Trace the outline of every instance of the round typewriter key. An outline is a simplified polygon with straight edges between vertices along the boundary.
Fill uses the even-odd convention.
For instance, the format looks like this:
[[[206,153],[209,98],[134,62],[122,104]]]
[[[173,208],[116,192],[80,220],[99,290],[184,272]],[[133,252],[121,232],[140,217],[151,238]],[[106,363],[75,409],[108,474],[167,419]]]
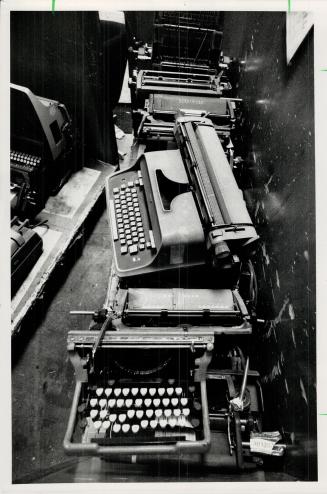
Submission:
[[[171,403],[174,407],[178,405],[178,400],[179,402],[178,398],[172,398],[171,401]]]
[[[97,430],[100,429],[101,425],[102,427],[102,421],[98,421],[94,422],[94,426],[96,430],[97,428]]]
[[[131,419],[132,418],[133,418],[135,414],[135,410],[133,409],[131,409],[127,411],[127,417]]]
[[[169,398],[163,398],[162,402],[164,407],[167,407],[168,406],[170,402]]]
[[[159,424],[161,428],[165,428],[167,425],[167,420],[163,418],[162,418],[159,420]]]
[[[123,387],[122,392],[125,397],[128,396],[130,389],[131,388],[124,388]]]
[[[174,388],[170,387],[168,389],[167,387],[167,392],[168,396],[172,396],[174,392]]]
[[[108,407],[110,408],[114,408],[116,404],[116,400],[114,399],[109,399],[108,402]]]
[[[156,408],[157,407],[160,405],[160,399],[156,398],[153,400],[153,404]]]
[[[107,404],[107,400],[106,399],[103,399],[99,400],[100,409],[101,408],[105,408]]]
[[[170,417],[172,414],[172,410],[170,409],[166,409],[164,410],[164,414],[166,417]]]
[[[90,416],[92,420],[97,417],[98,413],[98,410],[94,409],[90,411]]]
[[[137,388],[132,388],[131,391],[133,396],[136,396],[138,393],[139,389]]]
[[[136,412],[136,416],[139,420],[140,419],[143,417],[144,414],[144,411],[142,410],[137,410]]]
[[[101,410],[100,413],[100,417],[103,421],[106,417],[108,412],[106,411],[108,410]]]
[[[113,423],[117,420],[117,414],[110,414],[109,416],[109,420],[112,424]]]
[[[202,406],[201,408],[201,403],[199,401],[195,400],[194,399],[193,405],[194,409],[198,411],[201,410]]]
[[[195,391],[195,386],[189,386],[189,391],[192,393],[196,392]]]
[[[109,386],[111,386],[111,387],[115,384],[115,380],[114,379],[110,379],[108,382]]]
[[[181,387],[177,387],[176,389],[175,387],[175,392],[178,396],[182,394],[182,390],[183,391]]]
[[[186,406],[188,402],[188,399],[184,397],[180,399],[181,403],[182,406]]]
[[[142,406],[143,400],[139,398],[138,397],[135,401],[135,407],[139,408],[140,407]]]
[[[146,411],[146,415],[149,419],[150,418],[153,416],[154,411],[151,409],[147,409]]]
[[[102,424],[103,429],[106,430],[110,427],[110,422],[108,421],[104,421]]]
[[[144,400],[144,404],[147,408],[148,407],[151,405],[152,401],[151,399],[147,398]]]
[[[97,388],[96,393],[99,398],[103,393],[104,389],[103,391],[103,388]]]
[[[127,408],[130,408],[132,405],[133,404],[133,400],[131,399],[126,399],[125,404]]]
[[[130,424],[126,423],[127,424],[123,424],[122,426],[122,430],[125,434],[126,433],[130,430]]]
[[[126,418],[126,414],[119,414],[118,418],[121,423],[125,422]]]
[[[124,400],[122,399],[118,399],[116,404],[118,408],[122,408],[124,404]]]
[[[137,433],[139,431],[140,427],[138,424],[133,424],[132,427],[132,431],[133,433]]]
[[[158,421],[156,420],[151,420],[150,423],[151,428],[154,429],[157,427],[158,423]]]
[[[172,379],[168,379],[168,383],[169,385],[173,385],[175,383],[175,379],[171,378]]]
[[[154,396],[156,393],[156,388],[149,388],[149,392],[150,396]]]
[[[81,403],[78,407],[78,409],[77,409],[79,413],[83,413],[85,410],[86,406],[85,402],[83,403]]]
[[[189,415],[190,413],[190,409],[188,408],[183,408],[182,413],[183,411],[183,414],[185,417]]]
[[[119,433],[121,429],[121,425],[117,423],[116,422],[113,426],[113,432],[115,433]]]
[[[106,388],[105,390],[105,394],[108,398],[111,394],[112,392],[112,389],[110,388]]]
[[[163,413],[162,409],[156,409],[155,411],[155,415],[156,417],[160,417]]]
[[[173,428],[174,427],[177,425],[177,419],[174,417],[170,417],[168,420],[168,422],[169,426]]]
[[[163,396],[165,393],[165,388],[158,388],[158,392],[159,396]]]
[[[143,251],[145,248],[144,244],[142,243],[139,244],[139,249]]]
[[[141,426],[143,429],[147,428],[149,422],[147,421],[149,420],[142,420],[141,422]]]
[[[179,409],[174,409],[173,412],[174,416],[179,417],[181,414],[181,410]]]
[[[200,420],[196,418],[193,418],[191,421],[192,426],[194,427],[198,427],[200,424]]]

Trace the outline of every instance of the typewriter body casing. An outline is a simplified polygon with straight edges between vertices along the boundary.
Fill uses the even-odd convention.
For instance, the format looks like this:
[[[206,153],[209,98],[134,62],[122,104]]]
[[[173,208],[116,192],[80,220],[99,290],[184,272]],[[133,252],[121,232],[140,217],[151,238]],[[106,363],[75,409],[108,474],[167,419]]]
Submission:
[[[220,269],[229,269],[241,259],[246,258],[250,247],[258,238],[241,192],[236,183],[220,141],[210,120],[191,117],[177,118],[175,129],[176,139],[179,144],[179,149],[144,153],[131,167],[117,172],[108,178],[106,187],[109,219],[112,233],[112,242],[115,267],[119,277],[127,277],[180,267],[187,268],[208,263]]]

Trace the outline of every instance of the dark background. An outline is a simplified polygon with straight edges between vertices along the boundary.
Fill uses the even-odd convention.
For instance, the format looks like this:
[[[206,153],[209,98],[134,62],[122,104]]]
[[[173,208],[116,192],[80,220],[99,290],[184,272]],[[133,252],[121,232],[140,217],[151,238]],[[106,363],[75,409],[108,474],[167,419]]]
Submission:
[[[100,21],[98,12],[29,12],[11,12],[11,82],[28,87],[35,94],[64,103],[72,119],[74,127],[77,131],[76,156],[76,169],[90,157],[114,164],[118,162],[117,149],[114,133],[112,111],[119,98],[127,55],[125,26],[119,23]]]
[[[243,59],[245,63],[239,75],[238,94],[245,102],[243,116],[244,152],[248,160],[242,181],[250,210],[262,240],[255,264],[259,283],[258,317],[266,322],[255,327],[257,358],[250,366],[258,369],[262,375],[266,408],[266,429],[271,430],[279,428],[291,434],[294,444],[285,460],[284,471],[295,480],[316,480],[316,371],[315,280],[314,92],[313,87],[313,28],[302,44],[289,67],[286,63],[286,14],[277,12],[224,12],[223,52],[227,55]],[[13,480],[18,482],[43,478],[47,472],[59,470],[68,465],[61,446],[67,423],[75,380],[66,350],[66,333],[81,323],[68,315],[70,309],[94,309],[103,304],[111,259],[109,232],[104,215],[88,241],[82,254],[55,295],[44,319],[25,344],[24,349],[15,360],[13,372]],[[126,21],[138,38],[151,43],[153,12],[128,12]],[[89,105],[99,113],[95,81],[89,88]],[[23,42],[23,34],[18,34],[12,40],[14,65]],[[71,90],[78,92],[79,96],[69,95],[75,102],[84,94],[78,84],[72,83]],[[75,469],[71,466],[64,481],[73,481]],[[266,473],[266,479],[279,480],[278,476]],[[71,49],[63,42],[61,49],[64,54]],[[131,473],[128,479],[147,480],[139,475],[135,479]],[[60,481],[60,471],[51,481]],[[217,474],[215,480],[225,480]],[[192,479],[190,473],[183,480]],[[106,480],[115,480],[115,474]],[[72,68],[71,77],[76,73]]]

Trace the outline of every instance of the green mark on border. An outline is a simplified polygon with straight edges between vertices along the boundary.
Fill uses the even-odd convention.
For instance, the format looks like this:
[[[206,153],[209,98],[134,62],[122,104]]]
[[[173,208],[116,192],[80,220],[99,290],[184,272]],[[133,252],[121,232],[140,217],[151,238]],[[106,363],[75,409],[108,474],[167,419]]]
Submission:
[[[52,0],[52,13],[56,12],[55,11],[55,6],[56,0]]]
[[[322,70],[320,71],[327,72],[327,69],[320,69]]]
[[[327,413],[321,413],[318,415],[323,416],[327,416]]]
[[[288,12],[291,12],[291,0],[288,0]]]

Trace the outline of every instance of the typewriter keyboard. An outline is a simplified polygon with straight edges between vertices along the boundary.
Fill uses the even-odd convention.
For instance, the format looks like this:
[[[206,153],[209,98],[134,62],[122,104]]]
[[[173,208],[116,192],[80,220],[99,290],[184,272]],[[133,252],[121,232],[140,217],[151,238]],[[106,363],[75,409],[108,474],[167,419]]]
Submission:
[[[143,212],[144,204],[141,204],[140,197],[142,194],[141,190],[143,186],[142,173],[139,171],[136,179],[123,180],[119,187],[112,188],[113,196],[113,200],[110,201],[110,210],[113,228],[112,227],[113,240],[119,243],[119,250],[121,255],[134,255],[148,250],[155,249],[155,243],[153,233],[148,224],[145,224],[146,216]]]
[[[13,151],[13,149],[10,153],[10,161],[11,165],[17,166],[21,169],[31,172],[41,164],[41,157],[35,156],[23,152]]]
[[[191,385],[182,385],[170,379],[165,386],[161,383],[117,384],[109,382],[107,386],[99,387],[89,387],[81,401],[78,408],[79,418],[78,423],[83,432],[83,442],[97,442],[101,444],[122,444],[172,442],[194,440],[202,438],[202,406],[199,393],[198,382]]]

